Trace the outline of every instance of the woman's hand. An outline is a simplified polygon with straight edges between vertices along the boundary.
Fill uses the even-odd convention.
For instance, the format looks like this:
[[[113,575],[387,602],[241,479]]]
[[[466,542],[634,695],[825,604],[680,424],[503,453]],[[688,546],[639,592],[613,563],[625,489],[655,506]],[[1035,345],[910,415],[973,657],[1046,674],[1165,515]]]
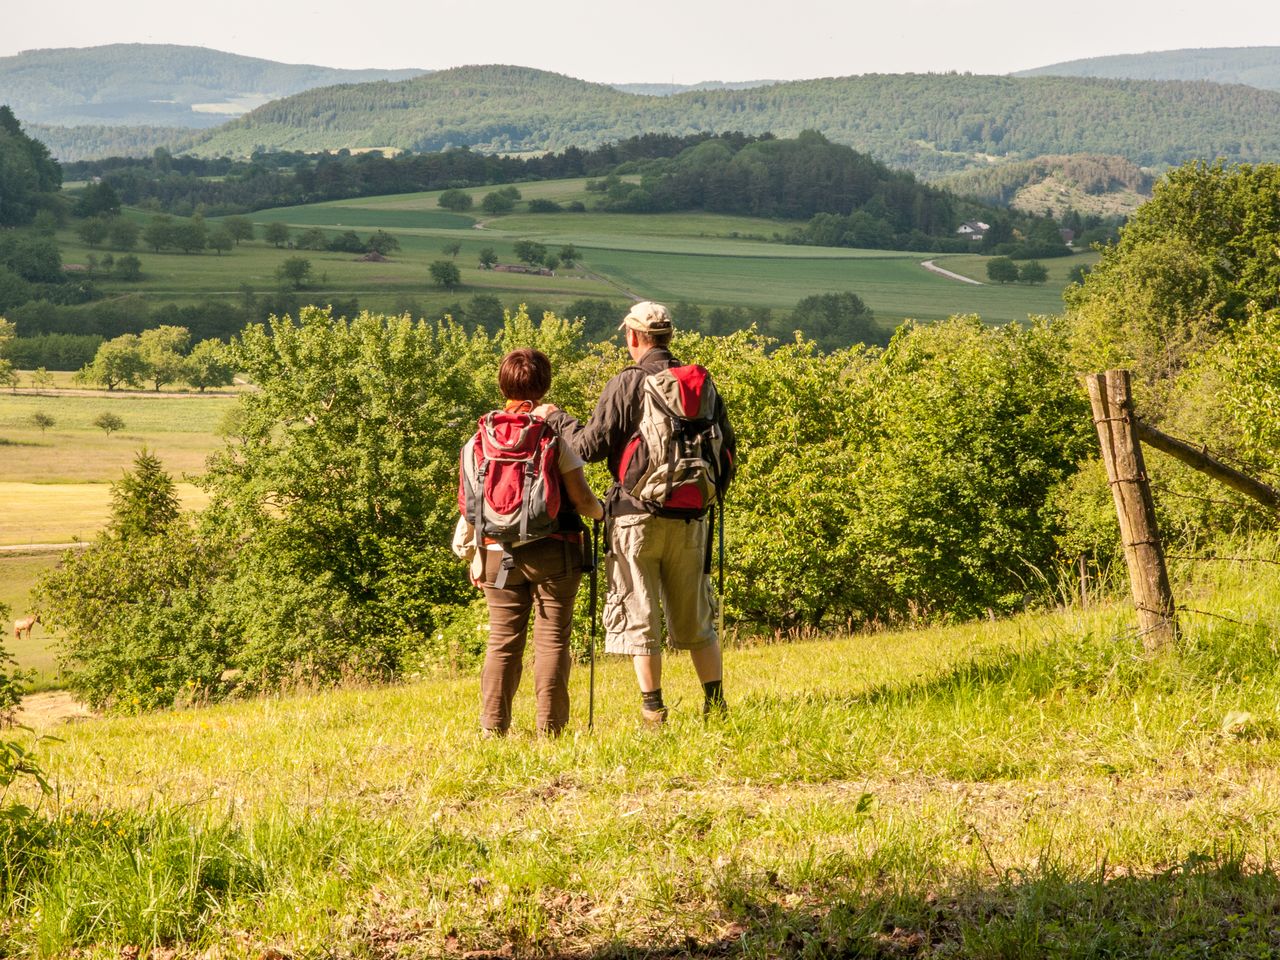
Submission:
[[[603,520],[604,513],[602,504],[596,497],[586,482],[583,467],[563,473],[563,478],[569,498],[575,509],[580,515],[596,520]]]

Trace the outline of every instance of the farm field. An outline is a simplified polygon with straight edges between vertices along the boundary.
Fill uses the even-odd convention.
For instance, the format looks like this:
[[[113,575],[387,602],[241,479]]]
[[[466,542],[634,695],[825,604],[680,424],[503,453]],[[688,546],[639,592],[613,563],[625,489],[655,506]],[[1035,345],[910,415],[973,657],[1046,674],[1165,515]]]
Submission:
[[[0,602],[8,606],[12,615],[9,622],[3,624],[5,631],[4,647],[13,657],[19,669],[35,671],[36,677],[33,685],[37,688],[47,685],[56,678],[56,658],[47,629],[44,624],[36,624],[22,640],[16,640],[12,633],[12,619],[24,616],[33,611],[34,606],[31,602],[31,591],[39,576],[56,566],[60,552],[18,553],[0,551]]]
[[[574,671],[571,732],[557,740],[534,739],[529,689],[520,691],[513,737],[485,742],[476,733],[476,678],[439,678],[391,688],[344,690],[46,728],[60,739],[36,746],[59,791],[50,812],[89,837],[31,892],[24,925],[10,928],[15,947],[39,943],[44,953],[114,958],[124,943],[240,957],[331,955],[425,957],[479,950],[486,956],[1173,956],[1255,957],[1280,945],[1272,919],[1280,886],[1271,857],[1280,838],[1275,621],[1280,582],[1274,575],[1215,576],[1178,589],[1207,613],[1263,612],[1244,626],[1204,616],[1189,618],[1179,653],[1155,662],[1142,658],[1129,610],[1104,606],[947,627],[729,650],[726,659],[729,716],[704,724],[690,665],[674,657],[666,683],[673,721],[662,731],[641,730],[631,666],[610,659],[598,668],[596,732],[586,731],[586,670]]]
[[[110,295],[140,294],[150,299],[186,302],[206,296],[233,298],[245,287],[259,292],[276,289],[276,270],[288,257],[303,256],[311,261],[315,280],[304,293],[320,304],[356,296],[365,309],[436,314],[474,294],[492,294],[510,306],[523,301],[541,308],[561,309],[577,298],[651,297],[714,306],[764,307],[781,314],[809,294],[852,290],[864,299],[883,323],[894,324],[907,317],[932,321],[957,313],[978,313],[991,322],[1024,321],[1028,314],[1058,313],[1067,272],[1074,264],[1095,262],[1096,254],[1084,253],[1050,263],[1050,281],[1042,286],[975,287],[934,275],[918,265],[929,258],[985,281],[985,257],[799,246],[775,241],[796,227],[796,222],[695,212],[672,214],[558,213],[532,215],[521,208],[505,216],[489,217],[477,209],[458,215],[437,207],[438,192],[361,198],[259,211],[251,216],[256,223],[282,222],[297,230],[319,226],[332,233],[354,229],[363,236],[379,228],[394,234],[402,246],[386,263],[361,262],[357,254],[277,249],[259,240],[242,244],[225,256],[140,252],[145,280],[134,284],[102,280],[101,285]],[[543,242],[553,251],[571,242],[581,254],[581,263],[550,278],[479,270],[479,250],[492,246],[501,262],[515,262],[514,243],[522,238]],[[450,293],[430,286],[427,267],[448,243],[458,243],[463,287]],[[582,179],[517,185],[524,199],[593,200]],[[83,263],[94,253],[68,233],[61,237],[68,263]],[[495,187],[469,189],[477,201]]]

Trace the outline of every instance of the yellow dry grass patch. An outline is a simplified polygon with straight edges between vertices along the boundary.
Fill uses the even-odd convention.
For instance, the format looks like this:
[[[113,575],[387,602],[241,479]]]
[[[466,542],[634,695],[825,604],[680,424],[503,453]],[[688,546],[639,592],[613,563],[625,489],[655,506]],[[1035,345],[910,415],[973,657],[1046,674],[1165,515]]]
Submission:
[[[43,543],[60,543],[91,538],[104,528],[110,516],[110,483],[62,483],[52,484],[0,481],[0,545]],[[175,488],[185,509],[202,509],[208,502],[208,495],[191,483],[178,483]]]

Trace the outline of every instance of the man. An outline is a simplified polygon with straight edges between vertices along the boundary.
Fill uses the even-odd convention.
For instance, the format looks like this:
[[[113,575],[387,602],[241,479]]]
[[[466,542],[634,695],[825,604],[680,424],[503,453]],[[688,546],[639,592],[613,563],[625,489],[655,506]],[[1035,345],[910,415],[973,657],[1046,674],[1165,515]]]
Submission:
[[[588,462],[606,461],[615,480],[606,497],[607,575],[609,590],[603,615],[607,653],[632,656],[641,693],[643,720],[654,725],[666,722],[667,710],[662,697],[663,619],[669,645],[689,652],[704,691],[704,714],[725,709],[722,679],[722,655],[715,627],[709,569],[710,521],[707,516],[688,518],[662,516],[655,504],[634,498],[618,484],[624,451],[640,426],[644,383],[650,374],[682,366],[669,351],[674,326],[666,306],[646,301],[635,303],[619,326],[634,364],[609,380],[587,424],[554,407],[540,408],[557,434]],[[730,464],[735,454],[735,440],[722,403],[716,397],[713,414]]]

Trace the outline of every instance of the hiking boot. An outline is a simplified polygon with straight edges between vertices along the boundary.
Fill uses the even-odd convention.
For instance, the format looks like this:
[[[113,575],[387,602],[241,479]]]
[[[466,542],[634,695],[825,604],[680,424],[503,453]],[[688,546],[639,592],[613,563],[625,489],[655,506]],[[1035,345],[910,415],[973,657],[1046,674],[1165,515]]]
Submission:
[[[642,720],[648,726],[655,727],[663,725],[667,722],[668,714],[668,709],[664,706],[657,709],[649,709],[642,706]]]

